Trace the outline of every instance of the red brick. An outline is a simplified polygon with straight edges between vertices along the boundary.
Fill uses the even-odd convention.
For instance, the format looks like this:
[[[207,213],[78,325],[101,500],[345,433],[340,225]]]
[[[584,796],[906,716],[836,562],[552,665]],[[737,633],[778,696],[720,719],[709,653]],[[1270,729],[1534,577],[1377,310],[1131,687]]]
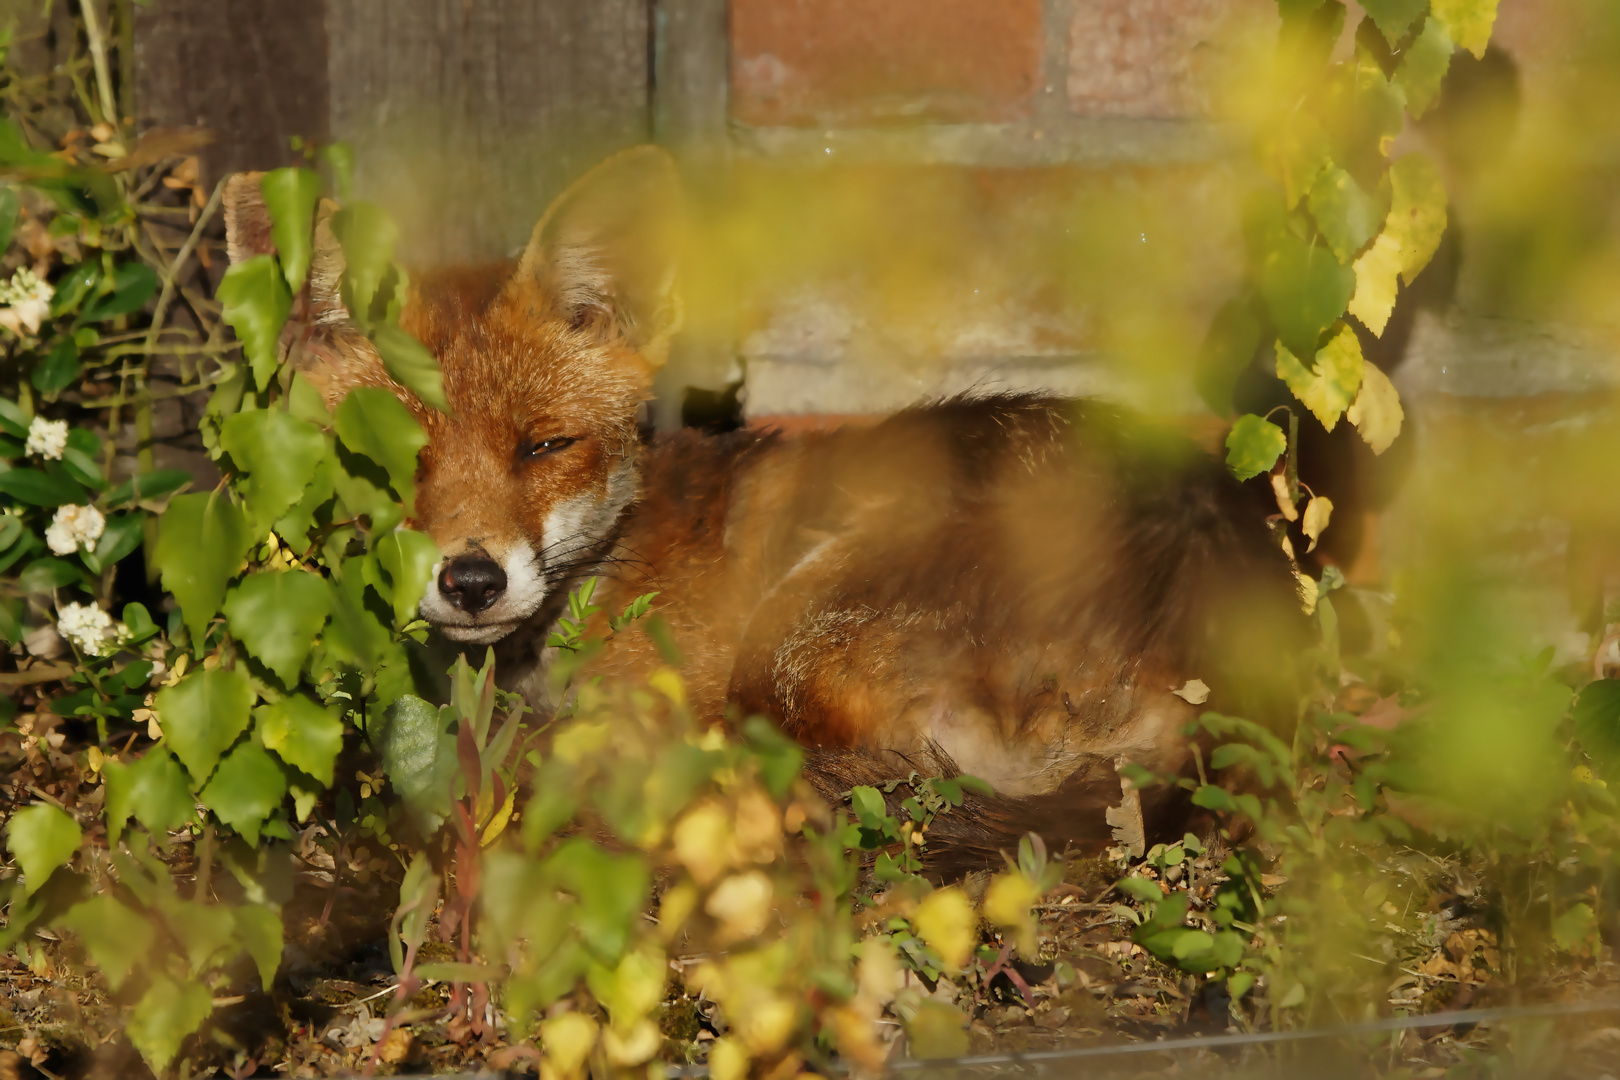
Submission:
[[[1002,121],[1026,115],[1041,78],[1042,40],[1041,0],[733,0],[731,12],[733,114],[741,121],[758,125],[842,126],[912,120],[955,121]]]
[[[1220,38],[1236,21],[1275,20],[1275,5],[1268,0],[1072,0],[1067,88],[1071,109],[1080,115],[1149,118],[1176,118],[1202,115],[1207,109],[1205,86],[1214,62],[1225,53]]]

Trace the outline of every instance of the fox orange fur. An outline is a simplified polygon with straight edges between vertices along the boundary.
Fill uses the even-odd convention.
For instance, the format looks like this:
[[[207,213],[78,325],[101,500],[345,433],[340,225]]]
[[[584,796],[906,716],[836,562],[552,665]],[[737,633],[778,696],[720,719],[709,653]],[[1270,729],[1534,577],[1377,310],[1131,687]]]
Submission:
[[[431,439],[420,460],[414,525],[431,534],[444,556],[421,612],[454,642],[495,643],[508,682],[542,684],[546,639],[575,583],[601,575],[600,602],[612,612],[649,590],[685,655],[690,700],[703,717],[767,716],[808,749],[810,777],[827,793],[894,776],[970,773],[990,782],[997,795],[938,821],[965,866],[1033,827],[1053,842],[1099,843],[1109,836],[1104,812],[1123,798],[1117,767],[1126,761],[1178,776],[1192,767],[1185,725],[1199,711],[1172,691],[1197,678],[1214,688],[1210,706],[1255,715],[1290,699],[1279,675],[1299,619],[1290,569],[1246,492],[1208,457],[1103,405],[1031,397],[981,396],[910,409],[874,426],[792,436],[746,431],[711,437],[684,430],[644,444],[636,420],[679,308],[672,300],[673,178],[663,155],[644,149],[612,158],[548,210],[520,261],[428,273],[414,284],[401,322],[439,357],[450,413],[431,410],[390,378],[371,344],[349,321],[337,288],[342,255],[322,220],[311,281],[283,338],[294,362],[334,404],[356,385],[388,387],[409,406]],[[226,189],[232,259],[272,249],[256,176],[239,176]],[[635,677],[660,662],[645,634],[620,633],[594,662],[594,672]],[[1174,787],[1143,794],[1150,826],[1177,827]]]

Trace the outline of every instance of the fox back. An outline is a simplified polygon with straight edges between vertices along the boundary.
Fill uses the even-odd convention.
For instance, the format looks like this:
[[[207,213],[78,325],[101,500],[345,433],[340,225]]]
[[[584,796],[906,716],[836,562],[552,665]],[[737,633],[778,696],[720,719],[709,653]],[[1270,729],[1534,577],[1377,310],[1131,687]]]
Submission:
[[[1216,464],[1185,442],[1102,405],[1034,397],[978,396],[908,410],[876,425],[792,437],[747,431],[712,437],[683,431],[643,444],[636,419],[678,314],[672,295],[672,179],[666,157],[646,149],[611,158],[548,210],[518,262],[429,273],[414,283],[401,322],[438,356],[449,412],[432,410],[391,379],[372,345],[349,321],[336,288],[342,253],[318,223],[315,267],[285,340],[292,362],[335,404],[356,385],[387,387],[411,408],[430,439],[420,459],[414,519],[444,554],[420,610],[453,642],[496,644],[505,677],[535,694],[548,659],[545,642],[573,585],[594,574],[607,611],[656,590],[658,611],[681,645],[693,707],[712,720],[764,714],[807,748],[811,781],[833,799],[852,785],[906,776],[974,774],[997,793],[939,821],[931,834],[956,866],[986,860],[1028,828],[1056,843],[1100,844],[1110,838],[1109,808],[1128,800],[1117,771],[1127,761],[1170,776],[1189,771],[1193,746],[1184,730],[1199,710],[1175,692],[1194,679],[1211,687],[1210,707],[1262,718],[1284,715],[1291,698],[1285,659],[1300,631],[1291,567],[1265,530],[1259,505]],[[226,196],[233,259],[270,249],[255,176],[233,179]],[[661,661],[646,634],[616,634],[592,670],[611,676],[643,676]],[[1174,785],[1144,796],[1148,830],[1180,826]]]

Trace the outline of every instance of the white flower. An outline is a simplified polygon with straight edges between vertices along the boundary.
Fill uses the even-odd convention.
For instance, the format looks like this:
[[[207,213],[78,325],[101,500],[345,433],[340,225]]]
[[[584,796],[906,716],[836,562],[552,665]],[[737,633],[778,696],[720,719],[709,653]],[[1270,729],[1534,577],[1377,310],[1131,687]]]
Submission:
[[[87,550],[93,550],[95,543],[104,531],[105,519],[97,509],[88,505],[64,505],[56,511],[52,524],[46,529],[45,538],[50,550],[57,555],[71,555],[81,547]]]
[[[104,611],[94,604],[67,603],[60,607],[57,628],[59,633],[86,655],[95,656],[107,655],[128,633],[127,628],[116,622]]]
[[[27,435],[25,450],[30,455],[39,455],[49,459],[60,460],[67,445],[68,431],[68,422],[61,420],[52,421],[36,416],[31,422]]]
[[[0,324],[19,336],[37,333],[41,322],[48,317],[54,291],[51,285],[37,276],[30,268],[18,268],[9,283],[0,284],[0,302],[8,306],[0,309]]]

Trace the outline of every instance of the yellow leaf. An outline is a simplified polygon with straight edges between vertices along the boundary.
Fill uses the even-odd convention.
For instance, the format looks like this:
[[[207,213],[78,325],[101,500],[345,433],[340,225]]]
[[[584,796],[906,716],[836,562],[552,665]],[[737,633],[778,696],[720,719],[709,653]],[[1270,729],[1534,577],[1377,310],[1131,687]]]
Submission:
[[[1302,530],[1310,540],[1308,552],[1314,549],[1322,533],[1328,526],[1333,508],[1333,504],[1328,498],[1318,496],[1311,499],[1307,505],[1303,517]]]
[[[1371,246],[1353,264],[1356,277],[1356,288],[1347,310],[1376,335],[1381,335],[1393,310],[1398,290],[1397,277],[1402,268],[1402,248],[1398,240],[1386,232],[1380,234]]]
[[[648,686],[658,691],[678,706],[685,707],[687,700],[685,685],[678,672],[668,667],[660,667],[647,678]]]
[[[1314,613],[1319,597],[1319,589],[1317,581],[1297,570],[1293,571],[1303,612],[1308,615]]]
[[[1392,189],[1391,209],[1386,219],[1385,232],[1399,244],[1401,252],[1401,279],[1409,285],[1428,263],[1437,249],[1447,224],[1447,196],[1438,168],[1432,160],[1420,152],[1412,152],[1403,156],[1392,165],[1389,173]]]
[[[1210,696],[1211,689],[1202,679],[1190,679],[1181,687],[1170,691],[1175,695],[1194,705],[1204,704]]]
[[[1375,454],[1382,454],[1392,443],[1400,432],[1404,418],[1404,412],[1396,389],[1386,375],[1371,362],[1364,364],[1363,382],[1360,392],[1346,415]]]
[[[905,981],[905,977],[894,948],[888,939],[873,937],[861,943],[861,956],[858,971],[858,988],[854,1003],[857,1008],[875,1019],[884,1005],[893,1000]]]
[[[593,963],[587,974],[588,986],[597,999],[608,1011],[613,1028],[627,1037],[633,1028],[651,1012],[663,998],[669,970],[664,952],[655,947],[644,946],[626,954],[614,969]]]
[[[1364,363],[1358,342],[1353,331],[1341,322],[1338,330],[1326,346],[1319,350],[1315,358],[1314,370],[1308,369],[1279,341],[1276,345],[1276,371],[1297,397],[1318,419],[1326,430],[1331,431],[1347,407],[1354,401],[1361,382]]]
[[[762,864],[771,862],[779,856],[781,850],[782,830],[782,815],[774,801],[758,786],[750,786],[738,796],[734,824],[737,850],[740,857]]]
[[[967,963],[977,938],[975,917],[971,903],[965,893],[959,888],[952,886],[934,892],[922,901],[912,917],[913,926],[920,937],[939,954],[946,970],[958,971]]]
[[[705,904],[705,911],[720,922],[719,938],[723,944],[757,936],[765,929],[773,910],[774,891],[770,880],[762,871],[754,870],[727,878],[716,887]]]
[[[683,881],[672,886],[664,892],[660,899],[658,916],[659,936],[669,942],[679,933],[696,907],[698,899],[698,890],[691,882]]]
[[[709,800],[690,810],[676,825],[673,831],[675,855],[700,884],[708,884],[730,865],[735,845],[733,839],[729,814],[722,804]]]
[[[544,1021],[540,1026],[541,1043],[546,1073],[560,1080],[569,1080],[580,1076],[584,1065],[596,1041],[597,1023],[589,1017],[579,1012],[568,1012]]]
[[[779,994],[767,992],[751,994],[742,1001],[732,1003],[734,1030],[752,1054],[767,1055],[781,1049],[788,1041],[798,1026],[799,1010],[793,1001]]]
[[[603,1044],[610,1063],[616,1066],[625,1067],[640,1065],[653,1057],[662,1046],[662,1037],[658,1026],[649,1019],[643,1018],[622,1037],[616,1030],[610,1029],[604,1033]]]
[[[1036,885],[1021,873],[1009,873],[996,876],[986,891],[983,900],[983,913],[992,924],[1014,932],[1020,954],[1027,959],[1036,956],[1038,945],[1031,908],[1038,898]]]
[[[507,794],[503,804],[494,815],[485,828],[480,841],[480,847],[488,848],[501,834],[510,822],[515,800],[516,788]]]
[[[1482,58],[1489,42],[1497,11],[1497,0],[1431,0],[1431,14],[1440,20],[1457,46],[1466,49],[1477,58]]]
[[[746,1080],[750,1062],[749,1054],[737,1040],[727,1037],[716,1039],[709,1053],[709,1072],[713,1080]]]
[[[1288,476],[1284,473],[1273,473],[1270,478],[1272,490],[1279,510],[1285,519],[1291,522],[1297,520],[1299,515],[1296,507],[1294,498],[1290,496],[1290,487]]]

